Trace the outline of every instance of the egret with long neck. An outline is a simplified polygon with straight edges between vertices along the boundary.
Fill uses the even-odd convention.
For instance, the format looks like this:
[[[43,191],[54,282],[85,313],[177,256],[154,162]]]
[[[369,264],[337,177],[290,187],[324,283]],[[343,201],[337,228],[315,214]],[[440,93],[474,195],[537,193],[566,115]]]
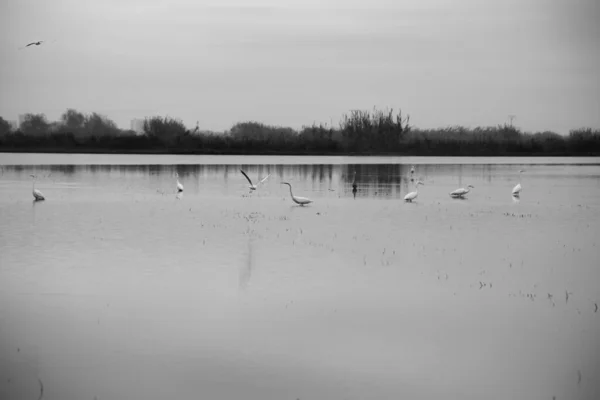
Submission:
[[[32,183],[32,193],[35,200],[36,201],[40,201],[45,200],[45,198],[41,191],[35,189],[35,184],[36,176],[32,174],[33,175],[29,175],[33,178]]]
[[[312,200],[308,198],[304,197],[294,196],[292,190],[292,186],[290,183],[286,182],[281,182],[281,184],[285,184],[289,186],[290,194],[293,201],[298,204],[302,206],[306,204],[312,203]]]
[[[417,198],[418,194],[418,185],[424,185],[424,183],[419,180],[415,184],[415,191],[408,193],[404,198],[405,201],[410,202],[416,198]]]

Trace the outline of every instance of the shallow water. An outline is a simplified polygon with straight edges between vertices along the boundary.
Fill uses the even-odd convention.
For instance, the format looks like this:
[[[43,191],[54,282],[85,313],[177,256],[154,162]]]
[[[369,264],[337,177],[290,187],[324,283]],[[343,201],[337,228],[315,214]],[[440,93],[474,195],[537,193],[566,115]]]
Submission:
[[[328,157],[260,161],[259,157],[227,157],[219,164],[203,157],[170,156],[157,163],[155,156],[84,156],[59,163],[61,154],[41,165],[27,154],[19,166],[2,155],[0,186],[0,398],[39,398],[41,379],[44,399],[161,399],[165,398],[250,399],[438,399],[600,399],[600,317],[599,254],[600,168],[589,161],[574,159],[565,164],[519,159],[519,164],[480,159],[461,159],[459,165],[438,159],[350,158],[350,162]],[[403,195],[414,189],[409,166],[416,163],[416,174],[424,183],[414,204],[402,202]],[[266,183],[250,195],[240,167],[253,179],[272,173]],[[295,194],[315,200],[307,208],[294,205],[282,180],[291,182]],[[475,187],[464,201],[449,198],[448,192],[471,183]],[[36,186],[48,200],[33,203],[31,173],[38,175]],[[522,168],[520,199],[510,196]],[[175,171],[186,190],[178,198],[175,193]],[[143,160],[146,165],[125,164],[122,157]],[[351,184],[354,169],[359,189],[354,198]]]

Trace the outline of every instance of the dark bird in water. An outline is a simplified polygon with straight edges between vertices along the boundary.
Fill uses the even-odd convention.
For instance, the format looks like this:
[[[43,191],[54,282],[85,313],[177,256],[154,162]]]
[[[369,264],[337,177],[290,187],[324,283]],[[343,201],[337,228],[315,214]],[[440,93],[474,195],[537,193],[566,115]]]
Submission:
[[[26,45],[25,47],[30,47],[28,46],[34,45],[38,46],[42,44],[44,42],[42,41],[38,41],[36,42],[32,42]]]
[[[594,312],[597,312],[598,310],[598,305],[599,304],[595,303],[594,302],[595,308]]]
[[[565,297],[566,303],[568,303],[570,293],[571,294],[573,293],[566,291],[565,292],[566,296]]]
[[[355,199],[356,197],[357,190],[356,175],[356,170],[354,170],[353,174],[352,189],[353,187],[352,192]]]

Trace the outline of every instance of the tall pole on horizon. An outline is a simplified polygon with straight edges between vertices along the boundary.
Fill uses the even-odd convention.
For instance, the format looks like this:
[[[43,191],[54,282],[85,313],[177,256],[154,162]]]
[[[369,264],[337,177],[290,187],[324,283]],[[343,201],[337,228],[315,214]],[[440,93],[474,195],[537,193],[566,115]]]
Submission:
[[[513,119],[516,118],[516,115],[508,115],[508,116],[510,120],[510,126],[513,127]]]

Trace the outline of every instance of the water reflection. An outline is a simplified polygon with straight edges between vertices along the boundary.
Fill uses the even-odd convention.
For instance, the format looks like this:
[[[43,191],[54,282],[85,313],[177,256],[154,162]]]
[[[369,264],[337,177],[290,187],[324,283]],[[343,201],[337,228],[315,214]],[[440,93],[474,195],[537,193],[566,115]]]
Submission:
[[[176,193],[176,180],[173,175],[178,174],[188,196],[214,193],[239,196],[247,192],[248,183],[239,170],[243,169],[249,176],[258,178],[270,175],[269,179],[258,189],[257,197],[283,193],[277,185],[282,181],[290,181],[300,196],[304,193],[309,197],[396,198],[401,198],[412,190],[419,179],[427,185],[427,198],[448,197],[448,192],[472,183],[480,189],[469,198],[498,196],[484,194],[492,188],[509,191],[514,184],[515,166],[478,164],[453,165],[449,164],[419,164],[412,173],[409,164],[263,164],[230,164],[226,165],[208,164],[165,165],[8,165],[3,167],[4,172],[1,182],[20,181],[33,173],[39,177],[38,181],[45,194],[54,199],[61,196],[64,189],[74,190],[111,185],[118,186],[123,190],[134,193],[150,191],[161,194]],[[572,173],[561,166],[531,166],[530,181],[548,179]],[[580,178],[597,179],[596,166],[579,166]],[[551,174],[536,174],[537,169],[553,169]]]
[[[484,398],[490,386],[504,398],[518,386],[532,398],[546,376],[571,376],[578,385],[577,369],[582,369],[581,390],[586,390],[586,377],[599,375],[592,361],[580,360],[563,366],[552,361],[593,348],[598,338],[598,270],[595,266],[600,201],[597,166],[578,168],[567,176],[557,167],[534,167],[520,206],[510,207],[514,167],[475,165],[420,165],[414,177],[425,180],[415,205],[404,204],[401,197],[413,189],[409,165],[245,165],[252,176],[274,175],[250,197],[239,165],[79,166],[64,171],[59,167],[6,168],[0,182],[0,213],[2,217],[0,285],[0,354],[13,354],[16,347],[41,355],[40,371],[34,368],[10,373],[32,378],[26,395],[9,393],[1,398],[38,398],[37,374],[55,398],[155,398],[174,389],[193,399],[200,391],[208,398],[308,398],[409,398],[396,378],[400,367],[425,384],[415,390],[435,389],[420,398],[461,397],[453,393],[477,380],[472,398]],[[36,170],[48,202],[31,205],[29,173]],[[290,179],[297,194],[316,200],[308,208],[297,207],[280,181]],[[467,202],[453,202],[448,195],[459,183],[477,186]],[[15,386],[6,381],[9,362],[0,364],[0,394]],[[442,366],[452,364],[449,387],[429,379],[448,372]],[[141,384],[120,379],[135,369],[145,379]],[[175,192],[174,172],[180,173],[186,194]],[[239,393],[224,393],[222,377],[239,388]],[[481,364],[482,356],[495,359],[473,374],[472,366]],[[504,327],[525,326],[518,335]],[[506,371],[512,371],[500,385],[496,378]],[[68,382],[82,382],[75,394]],[[203,380],[181,379],[191,373]],[[304,374],[314,368],[318,379]],[[537,343],[523,348],[515,353],[521,343]],[[276,385],[285,393],[271,394]],[[563,392],[556,398],[574,398]],[[531,368],[532,359],[543,367]],[[564,349],[565,338],[573,345]],[[563,173],[561,181],[551,176]]]
[[[253,240],[249,234],[248,236],[248,244],[247,249],[246,258],[244,262],[240,267],[239,276],[239,289],[242,290],[246,289],[249,283],[251,276],[252,272],[253,256]]]

